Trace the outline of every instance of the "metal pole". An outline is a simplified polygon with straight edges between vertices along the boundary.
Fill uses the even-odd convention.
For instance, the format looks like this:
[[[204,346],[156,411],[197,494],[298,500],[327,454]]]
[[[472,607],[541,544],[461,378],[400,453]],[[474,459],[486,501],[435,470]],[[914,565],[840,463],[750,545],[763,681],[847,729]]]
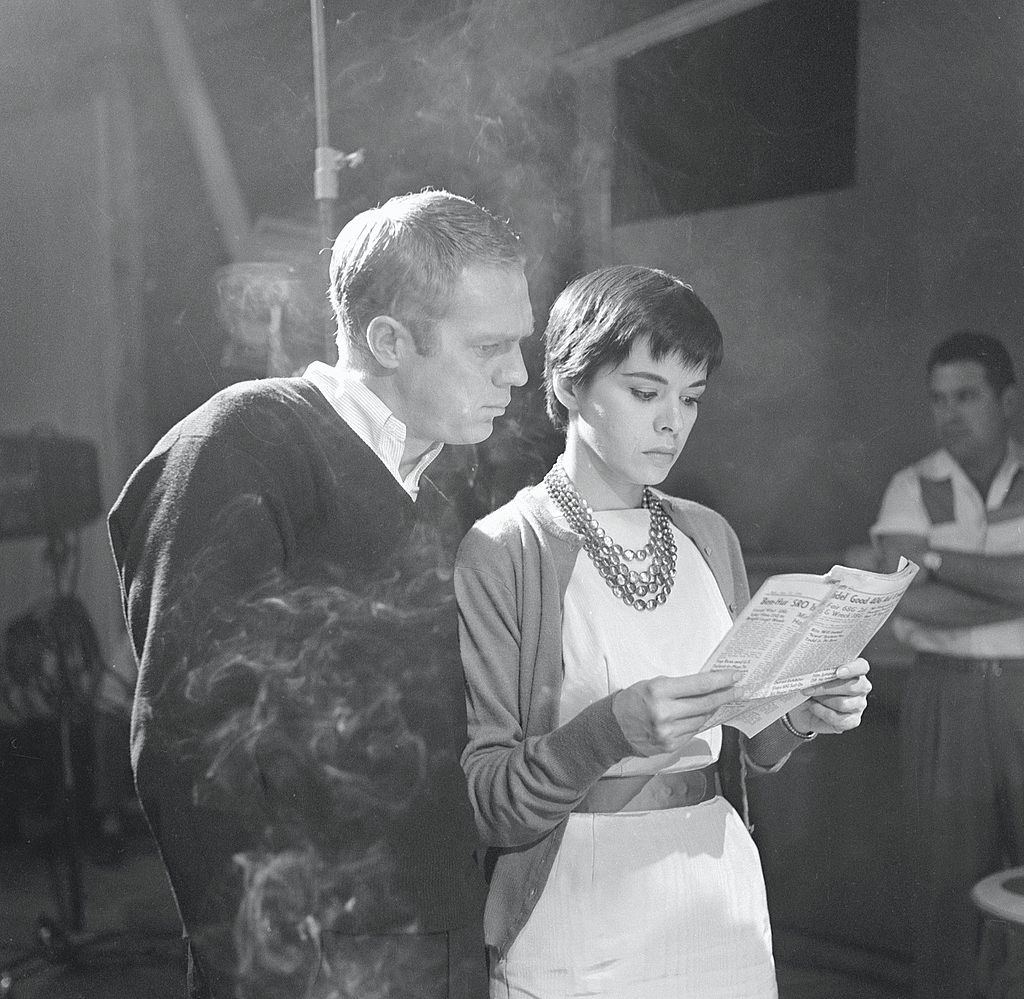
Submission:
[[[335,234],[335,205],[338,195],[338,183],[339,153],[330,147],[329,128],[329,107],[326,62],[326,48],[323,0],[310,0],[310,10],[313,68],[313,84],[315,115],[316,141],[314,181],[314,196],[317,201],[321,248],[331,247]],[[323,357],[328,361],[333,359],[335,347],[332,325],[329,321],[324,332]]]
[[[314,93],[316,120],[316,137],[318,146],[329,146],[329,115],[326,73],[326,50],[324,12],[322,0],[311,0],[311,28],[313,52]]]

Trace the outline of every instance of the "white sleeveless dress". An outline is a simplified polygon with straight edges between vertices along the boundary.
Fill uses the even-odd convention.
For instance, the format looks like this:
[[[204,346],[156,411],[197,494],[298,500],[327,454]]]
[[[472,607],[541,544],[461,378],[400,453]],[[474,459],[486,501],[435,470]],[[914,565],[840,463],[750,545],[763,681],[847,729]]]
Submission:
[[[527,923],[506,955],[491,971],[490,999],[775,999],[777,992],[763,876],[756,848],[739,816],[722,797],[698,805],[666,810],[571,815],[549,879]],[[673,527],[678,548],[677,573],[670,599],[654,611],[637,612],[614,595],[584,552],[578,558],[566,593],[563,626],[564,679],[560,702],[561,723],[601,697],[651,676],[696,673],[732,622],[711,571],[690,540]],[[630,757],[608,771],[609,776],[700,768],[718,758],[722,730],[712,729],[691,740],[681,752],[649,758]],[[644,509],[599,512],[598,520],[622,547],[642,547],[646,542],[650,516]]]

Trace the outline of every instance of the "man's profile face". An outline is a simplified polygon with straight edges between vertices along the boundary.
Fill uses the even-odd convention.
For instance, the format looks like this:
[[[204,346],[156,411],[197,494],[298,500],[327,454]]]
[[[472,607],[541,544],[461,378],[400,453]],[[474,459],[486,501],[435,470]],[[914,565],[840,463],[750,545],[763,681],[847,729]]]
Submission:
[[[944,447],[961,463],[967,463],[1005,447],[1007,417],[1004,393],[997,393],[987,379],[983,365],[976,361],[964,360],[936,365],[931,372],[929,383],[931,409],[937,432]]]
[[[491,435],[494,420],[503,414],[510,401],[512,387],[526,384],[527,374],[521,351],[521,341],[533,332],[533,317],[526,278],[520,266],[484,266],[466,268],[455,287],[446,312],[433,329],[428,353],[406,356],[396,376],[402,412],[398,414],[406,424],[409,438],[424,443],[475,444]]]

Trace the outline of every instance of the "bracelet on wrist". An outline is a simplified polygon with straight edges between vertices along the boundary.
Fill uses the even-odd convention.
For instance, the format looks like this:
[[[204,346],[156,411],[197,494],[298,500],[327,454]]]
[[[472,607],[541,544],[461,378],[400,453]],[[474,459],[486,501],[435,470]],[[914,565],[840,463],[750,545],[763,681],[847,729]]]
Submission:
[[[788,733],[802,741],[811,741],[817,737],[817,732],[802,732],[793,725],[789,717],[788,712],[779,718],[782,726]]]

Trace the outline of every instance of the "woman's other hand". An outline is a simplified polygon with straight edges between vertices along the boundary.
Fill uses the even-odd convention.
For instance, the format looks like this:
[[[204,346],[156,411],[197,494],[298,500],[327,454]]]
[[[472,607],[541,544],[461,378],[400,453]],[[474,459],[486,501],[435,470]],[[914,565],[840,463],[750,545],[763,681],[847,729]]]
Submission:
[[[859,726],[872,686],[867,676],[870,668],[866,660],[858,658],[838,668],[833,679],[803,691],[809,699],[788,712],[791,724],[800,732],[826,734],[837,734],[851,730]]]

